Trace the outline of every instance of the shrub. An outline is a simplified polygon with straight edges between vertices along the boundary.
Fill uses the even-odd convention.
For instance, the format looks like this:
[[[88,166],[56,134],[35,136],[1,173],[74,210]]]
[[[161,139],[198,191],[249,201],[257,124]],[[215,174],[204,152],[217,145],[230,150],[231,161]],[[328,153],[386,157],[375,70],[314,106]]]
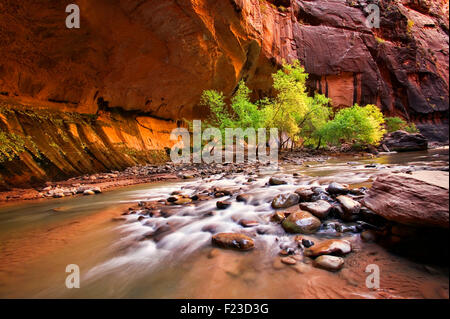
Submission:
[[[384,116],[376,105],[366,105],[364,108],[356,104],[352,107],[343,109],[339,111],[333,119],[325,124],[321,131],[321,135],[326,142],[330,144],[337,145],[342,142],[349,143],[356,143],[377,145],[381,140],[386,131],[383,126],[384,122]]]

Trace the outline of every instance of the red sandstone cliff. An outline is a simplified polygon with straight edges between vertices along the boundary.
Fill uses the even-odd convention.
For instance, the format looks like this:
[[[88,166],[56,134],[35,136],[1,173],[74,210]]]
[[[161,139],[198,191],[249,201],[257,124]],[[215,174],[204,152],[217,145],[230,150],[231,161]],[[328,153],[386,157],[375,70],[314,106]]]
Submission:
[[[130,118],[133,126],[140,126],[133,120],[137,115],[156,118],[146,134],[154,131],[162,133],[151,138],[167,138],[168,131],[161,126],[174,127],[177,120],[204,116],[206,112],[198,106],[199,96],[204,89],[215,88],[231,94],[240,79],[246,79],[256,95],[270,94],[271,74],[283,60],[299,59],[310,74],[309,87],[331,97],[335,106],[374,103],[379,105],[386,114],[399,115],[416,122],[427,136],[448,140],[448,122],[449,90],[448,1],[440,0],[379,1],[381,9],[381,24],[379,29],[369,29],[365,24],[364,7],[372,1],[319,0],[315,1],[279,0],[76,0],[81,10],[81,29],[66,29],[65,2],[48,0],[27,1],[1,0],[0,5],[0,101],[7,110],[17,105],[37,111],[41,108],[74,113],[107,114],[120,110],[122,116]],[[129,143],[125,137],[115,141],[107,134],[100,133],[87,148],[101,146],[114,152],[117,142],[132,148],[139,144],[138,150],[148,150],[147,138],[137,134],[137,128],[127,129],[112,121],[108,126],[141,142]],[[0,129],[32,136],[29,119],[0,117]],[[73,170],[73,164],[68,161],[59,167],[67,175],[85,172],[84,166]],[[98,169],[113,167],[93,155],[93,160],[102,162]],[[2,165],[11,175],[12,163]],[[115,167],[124,164],[119,158]],[[72,136],[81,145],[86,143]],[[88,128],[78,123],[80,130]],[[161,144],[149,149],[161,149]]]

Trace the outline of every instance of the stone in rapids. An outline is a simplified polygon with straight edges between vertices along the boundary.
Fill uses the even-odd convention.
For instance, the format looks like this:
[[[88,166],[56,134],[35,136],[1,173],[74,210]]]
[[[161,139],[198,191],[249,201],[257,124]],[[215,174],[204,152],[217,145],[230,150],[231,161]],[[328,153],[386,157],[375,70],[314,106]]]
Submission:
[[[299,195],[301,200],[307,202],[311,200],[313,195],[316,194],[309,188],[300,188],[296,190],[295,189],[295,193]]]
[[[314,260],[314,266],[320,268],[331,271],[336,271],[340,270],[343,266],[345,262],[343,258],[334,256],[326,255],[322,255]]]
[[[312,257],[323,255],[328,255],[335,254],[344,255],[349,253],[353,250],[349,241],[345,240],[330,239],[315,245],[309,248],[305,249],[304,254],[305,256]]]
[[[241,250],[250,250],[254,248],[254,240],[247,236],[242,234],[232,233],[220,233],[212,236],[212,243],[217,246],[221,248],[225,248]]]
[[[307,211],[311,213],[315,216],[321,219],[325,219],[328,215],[331,209],[332,209],[332,205],[326,201],[324,200],[318,200],[320,201],[312,202],[308,202],[300,203],[300,208]]]
[[[274,186],[287,184],[287,182],[279,178],[275,177],[271,177],[269,180],[269,185]]]
[[[330,194],[346,194],[350,191],[346,187],[338,183],[334,182],[333,182],[328,186],[327,191]]]
[[[291,214],[282,222],[282,226],[286,232],[291,233],[295,233],[310,234],[316,232],[321,225],[321,223],[319,219],[308,212],[300,210]]]
[[[232,203],[228,201],[218,201],[216,204],[217,208],[220,209],[226,209],[230,207]]]
[[[287,193],[285,194],[280,194],[275,197],[272,202],[272,208],[277,209],[283,208],[287,208],[295,205],[298,204],[299,200],[299,195],[295,193]]]
[[[344,216],[343,216],[345,220],[352,220],[354,216],[358,214],[359,213],[361,208],[361,204],[348,196],[344,195],[341,195],[336,198],[342,206],[342,207],[344,211]]]

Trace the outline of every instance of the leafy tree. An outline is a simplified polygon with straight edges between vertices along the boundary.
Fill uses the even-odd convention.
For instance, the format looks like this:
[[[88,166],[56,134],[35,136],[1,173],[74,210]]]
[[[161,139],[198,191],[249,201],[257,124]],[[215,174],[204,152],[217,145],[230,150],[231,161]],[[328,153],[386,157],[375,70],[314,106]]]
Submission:
[[[377,145],[381,140],[386,131],[383,126],[384,122],[384,118],[383,115],[378,107],[374,105],[366,105],[364,108],[356,104],[352,107],[343,109],[338,112],[334,118],[334,119],[326,123],[321,130],[321,135],[326,142],[336,145],[342,142],[368,144]]]
[[[412,123],[408,124],[407,122],[402,119],[398,117],[388,117],[384,119],[386,120],[385,121],[387,132],[393,132],[399,130],[404,130],[410,133],[415,133],[419,132],[417,128],[414,123]]]

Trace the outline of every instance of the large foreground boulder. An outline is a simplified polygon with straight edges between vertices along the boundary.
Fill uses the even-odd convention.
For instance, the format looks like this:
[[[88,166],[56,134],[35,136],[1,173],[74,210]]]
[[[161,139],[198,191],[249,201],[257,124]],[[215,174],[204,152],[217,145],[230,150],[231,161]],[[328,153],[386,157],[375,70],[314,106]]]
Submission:
[[[400,224],[422,228],[427,227],[449,228],[449,201],[448,178],[448,172],[428,171],[416,172],[410,176],[403,174],[382,175],[378,177],[364,199],[365,206],[386,219]],[[444,179],[444,183],[438,183],[439,179]],[[445,188],[445,175],[447,185]]]
[[[404,152],[410,151],[414,151],[427,150],[428,148],[428,140],[422,135],[418,133],[409,133],[405,131],[400,130],[391,133],[387,135],[382,143],[391,151]]]
[[[377,234],[376,239],[379,243],[393,252],[407,256],[419,261],[430,263],[449,264],[449,244],[448,240],[449,230],[449,209],[448,172],[430,171],[416,171],[412,175],[402,174],[396,174],[378,177],[364,200],[365,205],[379,215],[387,220],[387,226],[385,230]]]

